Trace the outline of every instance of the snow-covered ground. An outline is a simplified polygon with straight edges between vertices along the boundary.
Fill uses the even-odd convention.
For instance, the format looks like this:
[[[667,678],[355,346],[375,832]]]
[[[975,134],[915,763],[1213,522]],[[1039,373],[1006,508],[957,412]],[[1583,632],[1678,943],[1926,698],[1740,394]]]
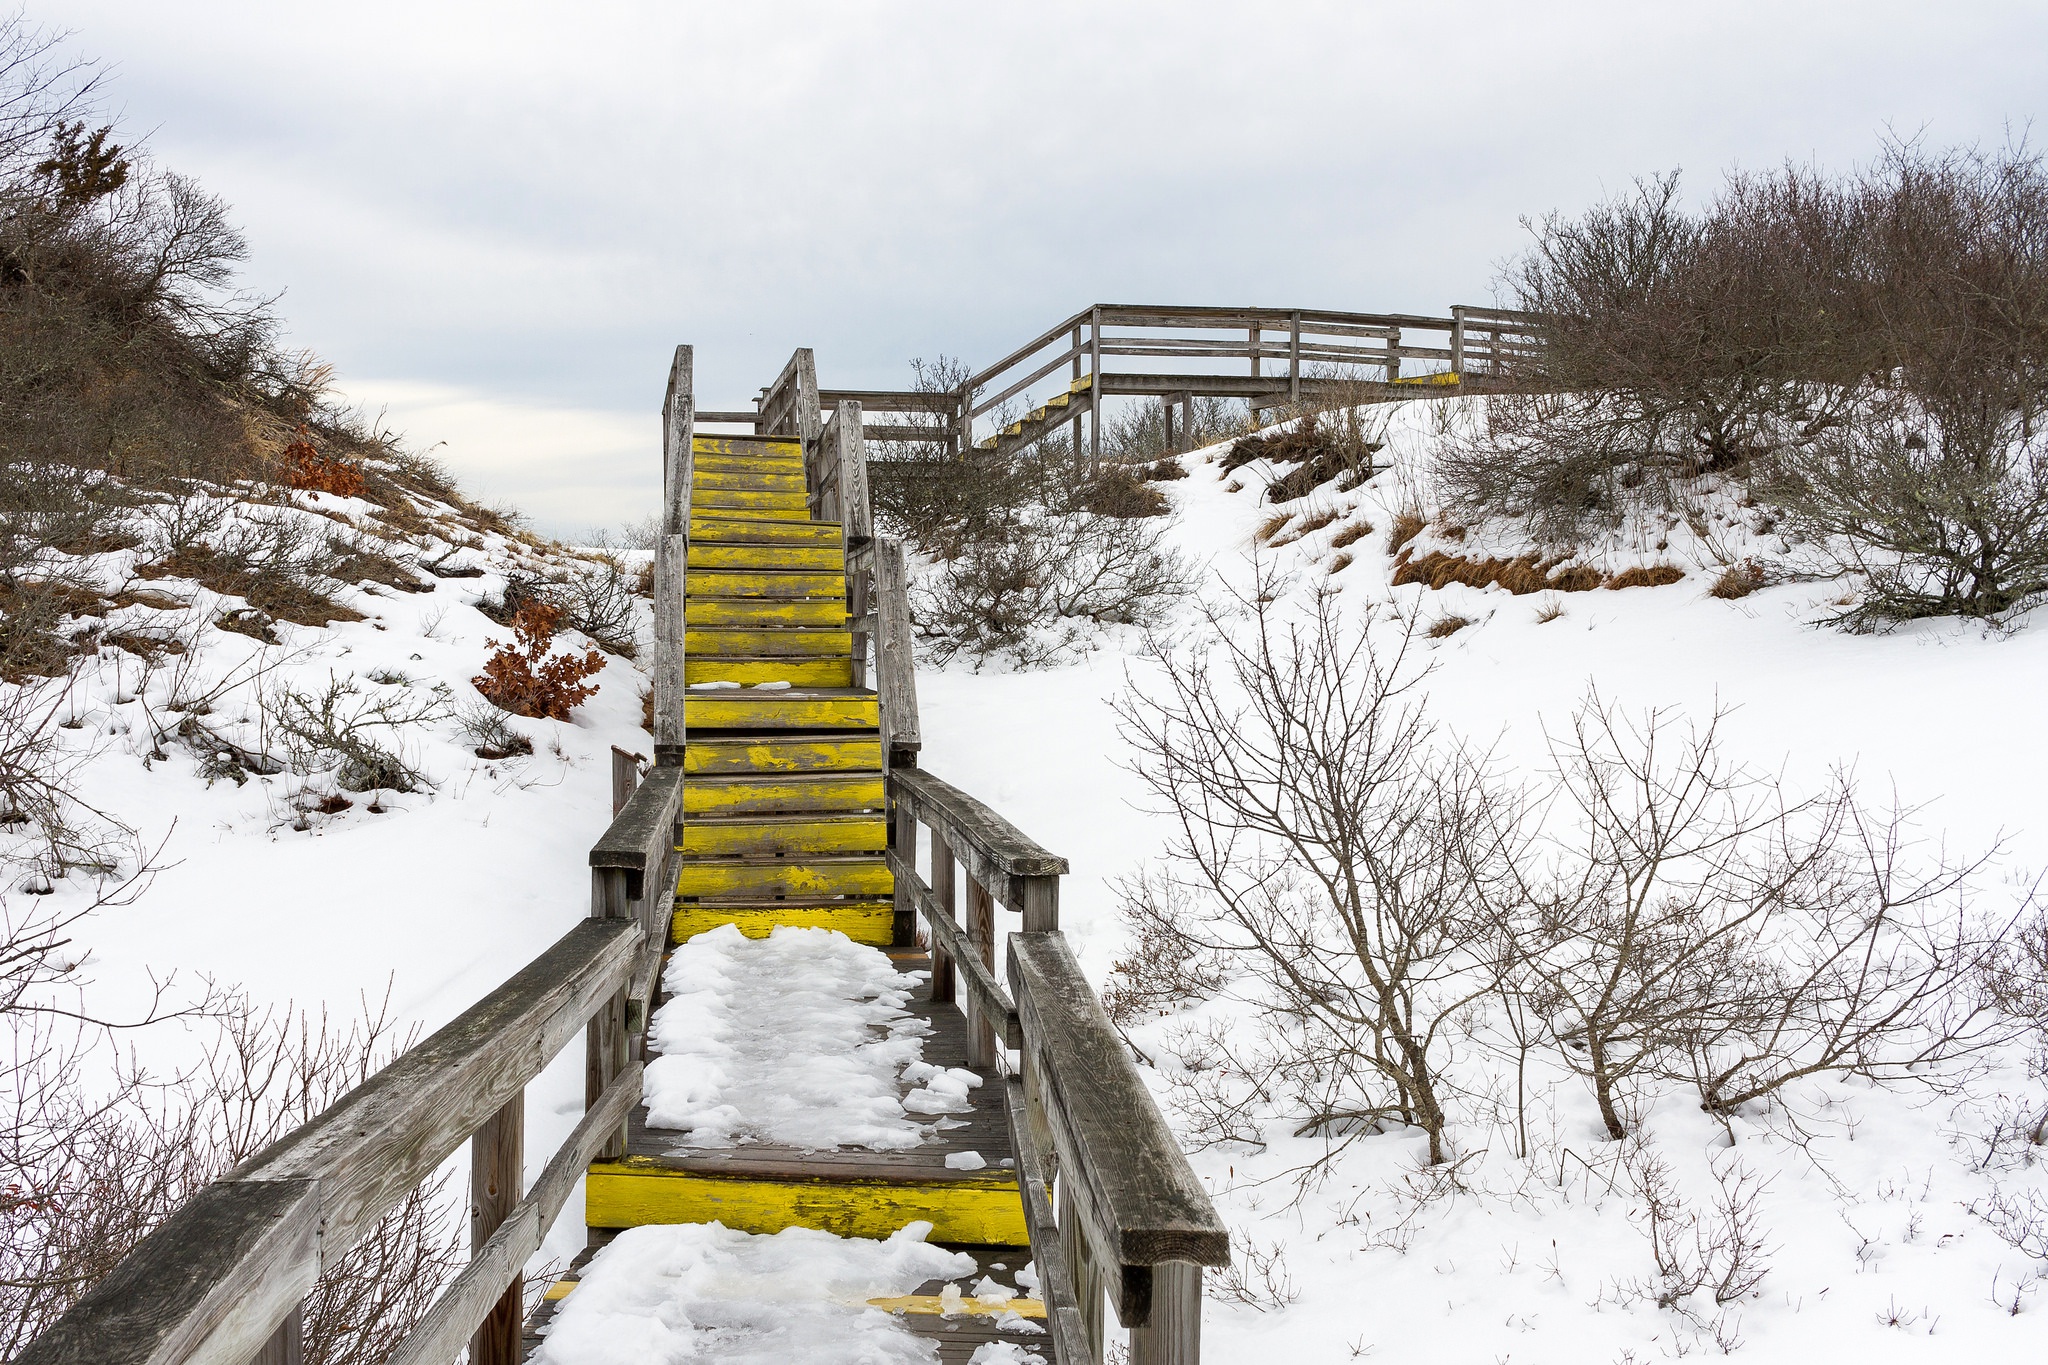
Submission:
[[[1282,1174],[1321,1153],[1320,1143],[1269,1124],[1265,1145],[1221,1144],[1193,1157],[1226,1219],[1271,1270],[1247,1265],[1245,1302],[1211,1287],[1205,1349],[1213,1359],[1647,1360],[1735,1348],[1751,1360],[1998,1358],[2039,1351],[2048,1307],[2043,1263],[2008,1244],[1977,1214],[1996,1188],[2048,1198],[2043,1168],[1976,1170],[1981,1133],[2008,1098],[2048,1104],[2014,1048],[1973,1085],[1969,1100],[1818,1078],[1787,1101],[1801,1123],[1738,1120],[1729,1135],[1681,1093],[1652,1107],[1641,1146],[1606,1141],[1589,1097],[1568,1077],[1546,1091],[1529,1160],[1516,1159],[1505,1134],[1468,1122],[1457,1135],[1466,1192],[1428,1198],[1415,1134],[1360,1139],[1300,1198]],[[1296,603],[1316,583],[1338,584],[1349,612],[1384,603],[1427,623],[1455,613],[1475,623],[1428,645],[1432,718],[1529,767],[1590,687],[1631,713],[1663,707],[1700,720],[1726,708],[1722,736],[1731,757],[1811,788],[1838,765],[1852,765],[1865,788],[1919,807],[1922,826],[1969,850],[2007,839],[2006,869],[2048,868],[2048,811],[2036,793],[2048,754],[2037,698],[2048,671],[2048,636],[2029,618],[2002,630],[1938,621],[1857,637],[1820,625],[1846,589],[1831,581],[1787,582],[1730,602],[1707,594],[1725,556],[1778,557],[1785,548],[1727,499],[1701,534],[1672,518],[1630,528],[1596,556],[1602,569],[1672,563],[1687,575],[1670,586],[1519,596],[1499,589],[1392,587],[1386,530],[1425,479],[1433,421],[1422,403],[1388,413],[1391,470],[1349,494],[1324,488],[1298,504],[1297,522],[1336,511],[1328,527],[1258,555],[1292,578]],[[1170,831],[1147,805],[1111,707],[1121,693],[1159,686],[1141,641],[1109,632],[1083,663],[1028,673],[921,670],[922,765],[985,801],[1074,865],[1062,894],[1062,921],[1092,975],[1105,977],[1123,945],[1114,883],[1161,854]],[[1684,1204],[1710,1225],[1722,1177],[1752,1184],[1770,1270],[1754,1297],[1680,1317],[1633,1292],[1653,1275],[1643,1203],[1624,1163],[1661,1163]],[[1204,592],[1252,582],[1254,531],[1273,515],[1258,466],[1220,473],[1218,447],[1186,459],[1191,477],[1161,486],[1177,503],[1176,544],[1205,563]],[[1483,556],[1478,539],[1429,531],[1416,547]],[[1341,567],[1331,539],[1361,520],[1374,526]],[[1133,1033],[1155,1058],[1168,1020]]]
[[[1977,1084],[1971,1102],[1824,1078],[1796,1096],[1805,1136],[1772,1122],[1735,1123],[1735,1140],[1678,1095],[1652,1108],[1637,1156],[1604,1139],[1575,1081],[1550,1089],[1532,1157],[1516,1159],[1497,1134],[1469,1124],[1459,1138],[1466,1192],[1418,1198],[1417,1138],[1399,1133],[1359,1140],[1300,1198],[1278,1176],[1316,1150],[1276,1125],[1265,1147],[1213,1146],[1193,1158],[1229,1222],[1267,1263],[1238,1298],[1212,1289],[1206,1329],[1210,1359],[1642,1360],[1719,1350],[1712,1333],[1631,1293],[1652,1271],[1639,1200],[1620,1162],[1655,1156],[1691,1208],[1710,1209],[1720,1174],[1748,1173],[1771,1254],[1761,1290],[1722,1318],[1722,1340],[1757,1362],[1851,1353],[1871,1359],[2013,1357],[2039,1349],[2048,1296],[2033,1292],[2043,1265],[2001,1240],[1978,1214],[1994,1190],[2044,1191],[2041,1168],[1976,1170],[1980,1134],[2003,1097],[2041,1096],[2014,1051]],[[386,993],[398,1018],[432,1029],[472,1002],[587,914],[586,849],[609,820],[609,746],[646,751],[639,668],[613,658],[571,722],[513,722],[535,740],[531,757],[485,760],[445,721],[407,740],[432,788],[306,815],[303,777],[204,782],[197,757],[175,746],[151,759],[137,701],[138,660],[108,652],[78,682],[76,746],[100,746],[82,779],[85,796],[134,825],[166,866],[134,904],[103,910],[88,929],[95,997],[110,1013],[145,994],[149,972],[209,975],[271,1002],[351,1017]],[[1303,502],[1336,521],[1263,557],[1305,588],[1331,582],[1354,611],[1386,601],[1427,621],[1455,612],[1475,623],[1429,646],[1433,717],[1528,765],[1591,685],[1626,709],[1730,710],[1721,732],[1733,756],[1810,785],[1842,763],[1969,849],[2006,837],[2008,868],[2048,868],[2048,822],[2036,792],[2048,747],[2038,708],[2048,637],[2027,618],[2005,631],[1938,621],[1860,637],[1817,626],[1842,585],[1790,581],[1730,602],[1708,596],[1719,553],[1777,553],[1769,535],[1742,526],[1643,526],[1605,553],[1608,567],[1663,561],[1687,570],[1675,585],[1559,595],[1562,615],[1540,620],[1547,599],[1484,589],[1391,587],[1386,531],[1421,469],[1431,429],[1420,404],[1392,414],[1393,471],[1348,494],[1322,490]],[[986,802],[1071,863],[1061,918],[1090,972],[1101,982],[1124,947],[1113,883],[1160,854],[1167,831],[1145,804],[1110,703],[1159,682],[1142,640],[1111,632],[1079,664],[1026,673],[921,670],[924,766]],[[318,630],[279,625],[285,648],[269,677],[309,688],[352,675],[365,688],[467,696],[490,642],[508,635],[473,606],[537,554],[495,533],[475,536],[478,578],[435,579],[430,594],[352,588],[337,595],[369,619]],[[1189,457],[1190,478],[1162,486],[1178,506],[1174,542],[1203,563],[1203,592],[1251,581],[1253,531],[1271,515],[1256,468],[1219,476],[1215,450]],[[528,1149],[536,1171],[582,1110],[581,1050],[571,1049],[530,1093]],[[216,630],[198,667],[217,676],[256,647]],[[548,1249],[562,1257],[582,1243],[581,1208],[571,1202]],[[1373,525],[1340,569],[1330,539],[1361,519]],[[305,494],[302,503],[361,523],[366,507]],[[248,696],[215,707],[220,723],[258,723]],[[173,1060],[188,1043],[173,1032],[140,1042]],[[762,968],[730,960],[700,982],[715,997],[718,973]],[[1158,1056],[1163,1020],[1133,1035]],[[1418,546],[1473,552],[1427,532]],[[675,1265],[701,1253],[676,1243]]]

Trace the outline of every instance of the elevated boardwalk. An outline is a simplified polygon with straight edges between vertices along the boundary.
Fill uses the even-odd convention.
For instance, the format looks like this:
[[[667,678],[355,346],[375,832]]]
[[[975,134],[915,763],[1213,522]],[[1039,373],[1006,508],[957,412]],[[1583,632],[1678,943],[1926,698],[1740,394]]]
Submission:
[[[860,405],[821,407],[810,352],[800,349],[763,399],[768,418],[751,438],[697,436],[689,348],[679,346],[665,409],[663,532],[655,555],[654,768],[632,786],[590,851],[590,917],[456,1020],[176,1212],[19,1359],[20,1365],[300,1365],[305,1295],[403,1198],[467,1145],[473,1259],[385,1359],[393,1365],[550,1363],[562,1343],[666,1342],[688,1358],[932,1358],[961,1364],[993,1342],[1057,1365],[1102,1365],[1120,1326],[1133,1365],[1190,1365],[1199,1359],[1203,1268],[1228,1261],[1228,1238],[1059,930],[1059,883],[1068,866],[979,802],[922,768],[903,550],[873,535]],[[840,1138],[792,1141],[775,1119],[811,1081],[765,1095],[716,1052],[737,1037],[770,1061],[785,1038],[796,1061],[853,1070],[867,1088],[803,1101],[800,1128]],[[536,1172],[525,1154],[525,1089],[578,1033],[584,1037],[586,1113]],[[524,1271],[581,1183],[588,1248],[524,1316]],[[841,974],[775,977],[783,948],[811,951]],[[836,1021],[821,1031],[793,1015],[798,1000]]]

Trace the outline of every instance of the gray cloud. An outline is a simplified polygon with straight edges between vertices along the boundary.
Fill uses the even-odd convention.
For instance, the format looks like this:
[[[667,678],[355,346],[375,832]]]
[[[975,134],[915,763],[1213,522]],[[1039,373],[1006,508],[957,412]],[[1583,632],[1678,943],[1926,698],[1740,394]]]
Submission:
[[[638,515],[658,482],[653,416],[673,343],[695,342],[704,403],[741,405],[797,344],[816,346],[827,383],[893,385],[917,353],[991,358],[1090,300],[1235,302],[1431,311],[1488,297],[1496,264],[1520,245],[1519,215],[1580,206],[1637,175],[1680,166],[1702,187],[1726,167],[1812,158],[1840,166],[1870,153],[1887,127],[1940,143],[1999,139],[2040,105],[2048,12],[2027,4],[1473,4],[1425,7],[1313,3],[488,5],[429,3],[314,6],[66,0],[77,49],[114,64],[114,99],[164,159],[232,200],[255,245],[252,283],[287,293],[295,339],[334,360],[351,395],[387,405],[394,421],[481,486],[560,532]]]

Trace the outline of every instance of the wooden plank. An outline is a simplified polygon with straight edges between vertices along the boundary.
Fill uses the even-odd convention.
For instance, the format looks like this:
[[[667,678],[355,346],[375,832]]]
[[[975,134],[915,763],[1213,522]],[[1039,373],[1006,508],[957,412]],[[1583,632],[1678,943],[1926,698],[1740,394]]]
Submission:
[[[1131,1365],[1199,1365],[1203,1268],[1190,1262],[1170,1261],[1153,1265],[1151,1311],[1145,1324],[1132,1330],[1130,1346]]]
[[[1229,1256],[1228,1233],[1178,1146],[1063,937],[1057,931],[1010,935],[1007,970],[1028,1053],[1043,1067],[1037,1078],[1059,1158],[1062,1181],[1077,1184],[1089,1236],[1124,1269],[1119,1314],[1127,1324],[1144,1319],[1145,1269],[1164,1260],[1221,1266]]]
[[[693,347],[679,344],[675,349],[663,407],[664,429],[664,472],[663,533],[672,535],[683,533],[688,523],[692,480],[692,460],[695,448],[694,433]]]
[[[589,851],[588,860],[592,868],[616,868],[628,871],[628,899],[640,899],[639,883],[648,871],[658,866],[674,843],[673,829],[682,812],[687,771],[679,765],[654,769],[636,789],[623,808]]]
[[[1052,1183],[1043,1148],[1033,1131],[1022,1079],[1013,1077],[1003,1082],[1028,1230],[1056,1365],[1090,1365],[1094,1358],[1067,1265],[1067,1258],[1048,1192]]]
[[[477,1322],[538,1249],[585,1169],[612,1131],[623,1123],[641,1095],[643,1068],[635,1062],[626,1067],[585,1115],[536,1181],[531,1192],[509,1212],[463,1270],[386,1360],[386,1365],[443,1365],[454,1359]]]
[[[1027,1240],[1015,1176],[1001,1169],[962,1173],[959,1179],[933,1180],[822,1179],[793,1176],[780,1180],[669,1169],[648,1158],[628,1157],[623,1160],[593,1162],[586,1179],[586,1219],[592,1227],[620,1228],[662,1223],[719,1221],[736,1230],[770,1234],[792,1227],[809,1227],[848,1237],[886,1238],[913,1220],[933,1222],[932,1242],[1020,1246]]]
[[[996,812],[926,770],[893,768],[888,775],[894,799],[910,806],[922,823],[947,830],[954,855],[966,865],[968,874],[985,885],[998,900],[1013,909],[1021,909],[1026,894],[1021,879],[1062,876],[1070,870],[1067,860],[1042,848]]]
[[[865,544],[873,538],[872,516],[867,476],[862,407],[858,402],[840,402],[836,409],[836,448],[834,454],[839,472],[842,507],[841,515],[849,545]]]
[[[878,624],[876,659],[876,689],[882,704],[881,724],[885,749],[891,768],[911,762],[921,746],[910,613],[907,596],[907,570],[901,545],[891,539],[875,542],[874,593]]]
[[[338,1261],[370,1225],[436,1167],[545,1066],[602,1006],[624,988],[644,931],[631,920],[584,920],[497,989],[316,1118],[245,1162],[229,1178],[240,1181],[316,1181],[320,1200],[322,1266]]]
[[[840,736],[790,735],[765,734],[722,738],[701,737],[690,746],[683,765],[686,776],[768,776],[805,773],[848,773],[879,774],[882,766],[880,740],[872,733],[855,732]],[[878,790],[873,804],[880,805],[881,797]]]
[[[114,1270],[16,1358],[16,1365],[174,1365],[188,1361],[243,1365],[261,1351],[311,1288],[319,1270],[320,1191],[314,1179],[225,1181],[206,1187],[143,1239]]]
[[[945,832],[937,827],[930,830],[930,851],[932,912],[929,918],[944,921],[944,926],[935,926],[932,943],[931,998],[936,1002],[954,1002],[956,986],[952,955],[947,949],[945,927],[957,927],[956,908],[957,869]],[[892,866],[900,886],[916,886],[917,880],[905,868]],[[915,818],[905,815],[905,819],[914,826]]]
[[[854,811],[880,809],[887,799],[884,778],[877,770],[845,772],[792,772],[785,774],[692,776],[686,780],[683,809],[686,818],[695,815],[760,813],[780,811]]]
[[[489,1241],[519,1204],[524,1184],[524,1090],[507,1101],[470,1139],[471,1174],[469,1199],[473,1263],[485,1250]],[[518,1365],[523,1307],[521,1282],[515,1265],[495,1304],[486,1301],[470,1341],[469,1365]]]
[[[1008,999],[992,998],[980,992],[970,990],[967,1014],[969,1037],[969,1065],[979,1071],[996,1066],[996,1027],[1002,1025],[1006,1044],[1013,1035],[1008,1023],[1015,1012]],[[988,891],[980,882],[968,881],[967,912],[960,961],[978,963],[992,986],[994,961],[994,925],[993,904]],[[1020,1035],[1016,1045],[1021,1046]]]
[[[1009,996],[1000,987],[972,940],[947,914],[930,887],[925,884],[894,849],[888,854],[888,863],[896,878],[896,887],[931,928],[934,948],[943,950],[959,973],[961,984],[993,1028],[999,1028],[1004,1046],[1014,1049],[1024,1045],[1018,1014]],[[993,1057],[977,1060],[970,1016],[968,1065],[981,1072],[992,1065]]]
[[[840,933],[855,942],[877,947],[891,946],[895,937],[895,915],[892,903],[886,900],[805,901],[800,899],[747,903],[724,901],[691,901],[675,903],[671,923],[671,940],[677,944],[726,924],[734,924],[745,937],[767,938],[776,927],[821,928]]]
[[[749,689],[693,690],[687,694],[685,710],[690,729],[844,729],[873,727],[879,724],[879,704],[872,695],[830,695],[832,689],[794,689],[756,692]]]
[[[685,741],[686,635],[687,534],[662,535],[656,547],[655,597],[654,604],[655,652],[653,685],[654,703],[654,734],[658,765],[673,765]]]

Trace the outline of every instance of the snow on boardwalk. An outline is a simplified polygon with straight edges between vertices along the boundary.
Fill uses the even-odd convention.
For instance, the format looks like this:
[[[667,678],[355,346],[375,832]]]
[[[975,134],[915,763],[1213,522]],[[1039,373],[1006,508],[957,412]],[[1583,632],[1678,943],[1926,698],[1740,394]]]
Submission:
[[[548,1329],[532,1365],[672,1365],[715,1360],[724,1365],[921,1365],[939,1360],[937,1341],[913,1333],[903,1315],[869,1305],[869,1300],[899,1298],[934,1280],[957,1280],[975,1273],[974,1258],[926,1244],[930,1224],[915,1222],[884,1241],[841,1237],[798,1227],[769,1236],[734,1231],[715,1223],[641,1227],[625,1231],[594,1257]],[[974,1352],[976,1365],[1023,1365],[1043,1358],[1008,1342],[991,1342]],[[1001,1289],[985,1281],[975,1291]]]
[[[669,998],[652,1020],[655,1057],[646,1070],[646,1098],[651,1126],[683,1130],[689,1145],[707,1147],[763,1142],[817,1151],[845,1146],[881,1151],[906,1151],[927,1141],[941,1116],[969,1110],[968,1093],[982,1078],[964,1069],[935,1067],[922,1060],[930,1025],[910,1012],[912,991],[925,975],[901,973],[885,954],[831,930],[778,926],[766,939],[749,939],[728,924],[683,943],[672,954],[663,982]]]

